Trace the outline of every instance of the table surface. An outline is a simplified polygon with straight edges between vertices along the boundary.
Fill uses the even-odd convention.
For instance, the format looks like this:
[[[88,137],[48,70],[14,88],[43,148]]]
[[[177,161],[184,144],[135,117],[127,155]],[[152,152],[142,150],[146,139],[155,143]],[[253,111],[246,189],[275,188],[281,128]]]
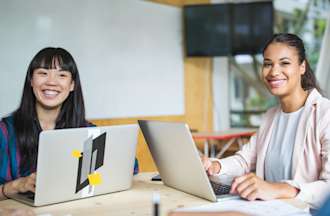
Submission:
[[[256,133],[257,129],[253,128],[232,128],[234,129],[230,129],[221,131],[209,131],[192,133],[193,138],[196,139],[205,139],[224,140],[229,139],[242,137],[245,136],[249,137]]]
[[[149,180],[156,173],[140,173],[134,177],[132,188],[129,190],[83,199],[40,207],[31,207],[13,200],[8,200],[0,201],[0,215],[5,215],[4,212],[15,213],[18,215],[30,215],[55,216],[59,215],[64,216],[72,216],[77,215],[81,216],[88,215],[95,215],[136,216],[152,216],[152,197],[155,192],[159,193],[160,197],[160,215],[167,215],[169,211],[177,208],[197,206],[208,204],[212,202],[174,189],[166,186],[161,182],[153,182]],[[288,200],[289,203],[297,207],[302,208],[307,207],[303,203],[299,203],[295,201]]]
[[[0,201],[0,216],[2,211],[14,213],[18,212],[23,215],[42,215],[53,216],[62,215],[60,216],[77,215],[81,216],[88,215],[104,215],[127,216],[131,215],[146,216],[152,215],[152,197],[155,192],[159,193],[160,197],[160,215],[166,215],[171,210],[182,207],[196,206],[211,203],[208,201],[188,194],[168,187],[161,182],[154,182],[150,181],[151,177],[156,173],[141,173],[133,177],[133,185],[131,189],[125,191],[112,193],[85,199],[83,199],[56,204],[40,207],[31,207],[13,200],[8,200]]]

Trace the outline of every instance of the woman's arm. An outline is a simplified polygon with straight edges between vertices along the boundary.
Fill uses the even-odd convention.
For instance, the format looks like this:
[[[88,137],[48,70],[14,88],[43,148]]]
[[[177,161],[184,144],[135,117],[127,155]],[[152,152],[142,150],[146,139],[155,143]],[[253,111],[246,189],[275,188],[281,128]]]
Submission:
[[[12,162],[12,158],[10,158],[10,152],[13,150],[9,148],[14,145],[15,142],[10,142],[10,137],[9,139],[10,134],[7,125],[4,121],[0,121],[0,160],[1,158],[0,165],[0,199],[4,199],[14,194],[21,192],[25,192],[30,191],[34,192],[35,188],[35,180],[37,174],[33,173],[26,177],[21,177],[13,180],[13,173],[16,173],[17,177],[17,170],[12,171],[10,165]]]
[[[240,176],[245,174],[251,171],[255,170],[256,162],[256,156],[257,152],[256,147],[256,139],[257,135],[253,135],[250,139],[249,143],[243,145],[242,149],[232,156],[222,159],[218,159],[212,158],[202,157],[202,162],[205,169],[209,175],[217,176],[222,174],[226,174],[232,176]]]

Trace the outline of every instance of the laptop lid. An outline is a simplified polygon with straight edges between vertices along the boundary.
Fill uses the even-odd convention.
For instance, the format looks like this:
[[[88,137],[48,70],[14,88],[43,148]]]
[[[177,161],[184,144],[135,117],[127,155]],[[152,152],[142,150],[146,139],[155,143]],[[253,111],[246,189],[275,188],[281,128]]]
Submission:
[[[183,123],[139,120],[138,122],[156,165],[161,176],[163,183],[166,185],[211,201],[216,201],[217,199],[214,193],[206,173],[204,169],[198,152],[187,124]]]
[[[33,205],[38,206],[89,197],[107,193],[125,190],[131,187],[134,167],[138,129],[138,125],[122,125],[118,126],[94,127],[85,128],[67,129],[52,130],[40,132],[39,140],[38,159],[35,196]],[[21,200],[26,203],[26,199]]]

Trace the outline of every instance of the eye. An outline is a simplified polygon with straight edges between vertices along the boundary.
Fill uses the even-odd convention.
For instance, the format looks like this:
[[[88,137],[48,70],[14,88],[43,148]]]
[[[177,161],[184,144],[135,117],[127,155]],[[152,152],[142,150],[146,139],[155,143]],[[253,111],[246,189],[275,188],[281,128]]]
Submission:
[[[46,76],[47,74],[47,72],[43,70],[39,70],[38,72],[37,70],[37,74],[42,76]]]
[[[290,62],[281,62],[282,67],[283,66],[287,66],[290,65]]]
[[[263,64],[263,68],[264,66],[266,68],[271,66],[272,64],[269,62],[264,62]]]
[[[63,72],[59,72],[59,74],[58,74],[60,78],[67,78],[71,76],[71,73],[70,72],[66,72],[62,71]]]

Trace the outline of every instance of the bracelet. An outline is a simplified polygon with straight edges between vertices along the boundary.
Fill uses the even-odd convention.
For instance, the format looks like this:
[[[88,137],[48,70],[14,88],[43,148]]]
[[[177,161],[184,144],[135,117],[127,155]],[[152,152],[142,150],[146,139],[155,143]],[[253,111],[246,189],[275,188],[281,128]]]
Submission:
[[[5,193],[4,188],[5,190],[5,182],[2,186],[2,193],[5,198],[9,199],[9,198]]]

